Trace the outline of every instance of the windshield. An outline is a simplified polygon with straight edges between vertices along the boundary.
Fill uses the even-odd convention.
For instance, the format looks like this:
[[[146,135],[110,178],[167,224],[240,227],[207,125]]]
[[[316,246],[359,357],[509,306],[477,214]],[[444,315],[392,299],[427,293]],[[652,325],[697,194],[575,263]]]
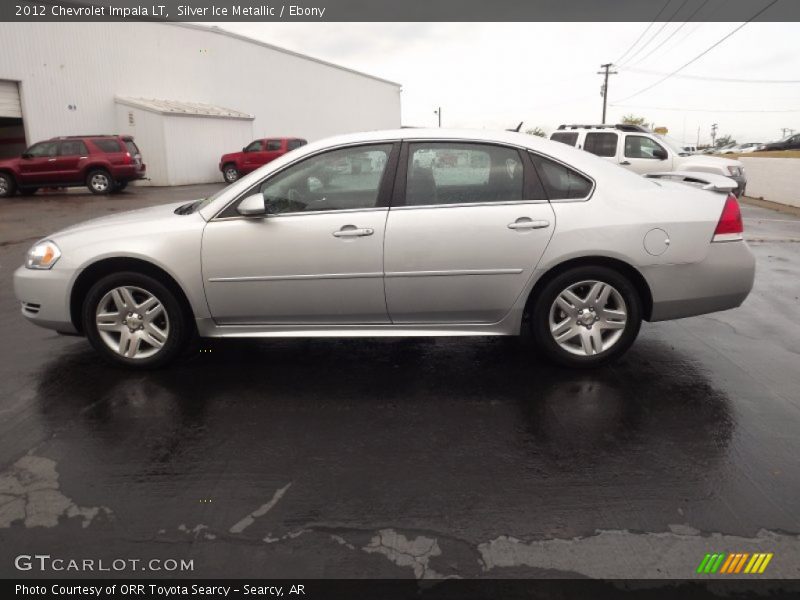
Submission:
[[[681,156],[689,156],[689,154],[678,141],[668,136],[659,134],[655,134],[657,138],[658,138],[662,141],[668,146],[676,153]]]

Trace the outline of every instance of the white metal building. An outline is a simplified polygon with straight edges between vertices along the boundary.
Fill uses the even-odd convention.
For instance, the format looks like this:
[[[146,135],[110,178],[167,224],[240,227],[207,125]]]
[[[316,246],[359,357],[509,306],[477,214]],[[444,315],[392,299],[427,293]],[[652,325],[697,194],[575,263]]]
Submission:
[[[396,83],[305,56],[216,28],[182,23],[18,23],[0,22],[0,157],[18,155],[28,144],[55,136],[110,133],[126,133],[134,135],[148,168],[151,185],[170,185],[222,181],[217,167],[220,154],[239,150],[255,137],[292,136],[313,140],[340,133],[400,127],[400,85]]]

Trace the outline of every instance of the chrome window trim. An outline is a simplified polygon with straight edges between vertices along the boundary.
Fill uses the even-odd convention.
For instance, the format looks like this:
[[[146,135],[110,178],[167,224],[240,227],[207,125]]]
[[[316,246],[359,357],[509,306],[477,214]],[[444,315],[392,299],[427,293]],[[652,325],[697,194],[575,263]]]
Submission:
[[[592,186],[587,196],[580,198],[552,199],[547,200],[551,203],[585,202],[591,199],[596,189],[597,185],[596,180],[591,176],[572,165],[546,154],[530,149],[528,149],[528,152],[561,165],[581,175],[590,181]],[[544,192],[547,193],[546,187]]]
[[[391,139],[387,140],[380,140],[365,142],[352,142],[328,147],[299,157],[295,160],[285,165],[276,171],[270,173],[251,187],[260,186],[267,180],[281,173],[287,169],[301,162],[327,152],[348,148],[363,146],[383,145],[388,144],[393,145],[402,141],[398,139]],[[222,217],[218,216],[228,209],[233,204],[242,200],[246,196],[246,192],[236,196],[217,212],[209,221],[222,220],[228,220],[239,217]],[[314,214],[318,214],[322,212],[335,212],[333,211],[305,211],[294,213],[281,213],[285,214]],[[369,207],[361,209],[341,209],[344,210],[368,210],[389,207]]]
[[[478,207],[488,207],[525,204],[547,204],[549,200],[508,200],[506,201],[491,202],[457,203],[434,204],[416,205],[408,205],[392,206],[390,210],[436,209],[453,208]]]
[[[272,219],[293,216],[308,216],[328,214],[339,214],[373,212],[388,211],[389,207],[384,206],[382,207],[356,208],[348,209],[339,209],[316,211],[305,211],[281,213],[252,216],[239,215],[228,217],[216,217],[211,220],[222,222],[238,220],[255,220]]]

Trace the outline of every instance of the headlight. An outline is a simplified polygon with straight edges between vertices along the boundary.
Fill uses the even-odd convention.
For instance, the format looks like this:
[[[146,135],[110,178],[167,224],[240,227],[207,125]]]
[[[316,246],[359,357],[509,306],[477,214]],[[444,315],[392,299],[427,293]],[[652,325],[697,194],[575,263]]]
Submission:
[[[28,251],[25,264],[26,268],[33,269],[41,269],[46,270],[51,268],[58,260],[61,256],[61,252],[56,244],[49,240],[44,240],[36,244]]]
[[[737,176],[741,174],[741,169],[737,166],[727,166],[728,170],[731,176]]]

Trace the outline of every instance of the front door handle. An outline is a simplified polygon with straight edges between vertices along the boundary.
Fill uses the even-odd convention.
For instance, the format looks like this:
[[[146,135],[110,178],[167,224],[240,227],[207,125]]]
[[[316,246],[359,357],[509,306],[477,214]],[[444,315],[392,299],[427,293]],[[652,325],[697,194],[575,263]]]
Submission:
[[[358,228],[353,225],[345,225],[340,230],[333,232],[333,236],[338,237],[357,237],[368,236],[373,235],[375,229],[369,228]]]
[[[508,228],[513,230],[530,229],[540,229],[549,227],[550,223],[546,220],[533,220],[527,217],[521,217],[514,222],[507,225]]]
[[[631,164],[629,161],[623,161],[619,163],[621,164],[619,165],[628,166]]]

